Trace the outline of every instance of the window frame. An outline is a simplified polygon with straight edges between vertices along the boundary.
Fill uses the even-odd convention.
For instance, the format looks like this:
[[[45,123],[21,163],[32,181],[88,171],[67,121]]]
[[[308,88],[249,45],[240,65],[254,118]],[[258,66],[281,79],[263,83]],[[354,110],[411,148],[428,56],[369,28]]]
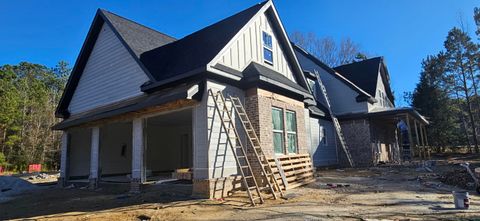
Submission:
[[[284,117],[285,118],[284,112],[282,108],[272,106],[274,107],[271,108],[272,112],[272,139],[276,138],[274,137],[275,133],[280,133],[282,138],[281,145],[282,152],[280,153],[276,152],[275,143],[273,139],[272,141],[274,152],[275,154],[280,155],[285,154],[285,131]],[[274,110],[278,110],[281,113],[280,120],[282,127],[281,129],[274,129],[273,118],[273,112]]]
[[[262,53],[263,57],[263,61],[268,64],[273,65],[274,58],[272,57],[274,56],[273,49],[273,35],[270,33],[264,30],[262,32],[262,49],[263,47]],[[265,54],[265,50],[269,51],[271,54],[271,61],[267,60]],[[267,45],[265,40],[265,36],[268,36],[270,39],[270,46]]]
[[[285,149],[287,154],[297,154],[298,152],[298,144],[297,125],[297,116],[295,111],[289,110],[288,109],[284,111],[285,113],[285,120],[287,123],[287,114],[293,114],[294,124],[294,131],[289,131],[287,125],[285,125],[285,137],[286,135],[285,144]],[[295,152],[289,152],[288,141],[289,138],[288,137],[289,133],[291,136],[292,134],[295,135]]]

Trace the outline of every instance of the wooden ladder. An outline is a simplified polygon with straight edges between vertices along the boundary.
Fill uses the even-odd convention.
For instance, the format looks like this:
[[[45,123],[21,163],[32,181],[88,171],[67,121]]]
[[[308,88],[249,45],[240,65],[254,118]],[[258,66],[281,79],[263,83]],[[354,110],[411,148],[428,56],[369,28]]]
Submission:
[[[282,191],[268,160],[264,153],[260,143],[259,139],[243,106],[239,98],[237,97],[229,96],[233,104],[235,111],[239,117],[243,127],[244,131],[245,131],[251,147],[257,161],[261,166],[263,178],[265,179],[268,189],[272,194],[275,200],[277,197],[276,192],[278,192],[282,198],[284,196]]]
[[[213,98],[215,109],[218,112],[221,119],[221,123],[222,127],[227,135],[227,141],[231,148],[237,164],[240,170],[242,178],[242,181],[245,187],[251,202],[252,206],[255,206],[257,201],[262,204],[265,202],[262,196],[252,169],[246,153],[246,148],[244,148],[241,141],[233,119],[230,111],[229,111],[225,101],[225,99],[221,92],[214,93],[211,89],[208,90],[209,96]],[[230,135],[233,130],[234,136]]]
[[[325,87],[320,77],[320,74],[315,69],[315,74],[317,78],[317,81],[319,85],[322,92],[322,94],[325,100],[331,117],[333,121],[336,132],[343,150],[345,153],[347,157],[349,163],[351,167],[354,167],[354,163],[350,153],[346,142],[339,122],[332,109],[330,101]]]

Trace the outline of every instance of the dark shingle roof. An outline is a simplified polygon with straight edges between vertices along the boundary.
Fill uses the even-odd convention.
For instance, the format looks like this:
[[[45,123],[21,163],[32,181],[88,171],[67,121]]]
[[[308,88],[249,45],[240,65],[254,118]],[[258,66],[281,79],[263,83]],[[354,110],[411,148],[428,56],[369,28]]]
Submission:
[[[362,89],[373,96],[375,96],[376,92],[378,73],[379,75],[380,66],[382,58],[380,57],[373,58],[362,61],[339,66],[334,68],[337,72]]]
[[[206,66],[234,36],[268,1],[256,5],[216,23],[191,34],[172,43],[151,50],[144,53],[139,57],[141,61],[154,77],[158,81],[164,80],[173,76],[186,73]]]
[[[125,42],[132,50],[137,57],[140,58],[140,55],[143,53],[170,43],[176,40],[176,39],[163,33],[157,31],[125,18],[102,9],[100,10],[110,23],[113,27],[121,36]]]
[[[386,91],[386,93],[392,103],[393,103],[394,99],[390,86],[388,70],[386,68],[383,57],[375,57],[363,61],[342,65],[334,68],[337,72],[371,95],[375,96],[377,88],[377,84],[379,73],[381,74],[382,78]]]

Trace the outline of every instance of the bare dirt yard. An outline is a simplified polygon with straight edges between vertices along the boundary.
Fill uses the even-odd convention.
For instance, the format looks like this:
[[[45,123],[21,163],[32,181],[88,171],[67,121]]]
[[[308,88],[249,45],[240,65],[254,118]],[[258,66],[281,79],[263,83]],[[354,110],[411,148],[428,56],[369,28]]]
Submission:
[[[476,194],[464,169],[457,164],[466,160],[473,163],[472,167],[480,167],[480,155],[466,157],[460,156],[437,159],[432,173],[418,166],[418,162],[401,166],[380,166],[375,168],[318,170],[316,182],[287,192],[287,199],[267,200],[265,204],[254,207],[249,206],[245,193],[237,193],[232,197],[221,200],[191,199],[188,194],[189,184],[163,184],[146,186],[140,195],[127,195],[129,185],[104,184],[97,190],[74,188],[65,189],[53,186],[40,186],[34,190],[22,194],[6,202],[0,203],[0,220],[17,219],[48,220],[480,220],[480,196]],[[461,190],[466,187],[472,196],[469,210],[458,210],[454,208],[452,191]]]

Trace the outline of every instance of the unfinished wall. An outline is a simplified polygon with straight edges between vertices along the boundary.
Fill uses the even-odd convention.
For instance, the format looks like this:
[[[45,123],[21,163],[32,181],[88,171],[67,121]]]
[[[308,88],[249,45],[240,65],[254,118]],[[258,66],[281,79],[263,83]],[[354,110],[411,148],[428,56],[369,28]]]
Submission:
[[[371,137],[370,124],[368,120],[350,120],[341,122],[341,127],[352,157],[356,167],[361,167],[372,166],[374,163],[374,151],[372,142]],[[344,152],[339,144],[338,152],[339,160],[340,165],[349,167],[348,161]]]
[[[314,118],[310,118],[310,127],[311,129],[310,138],[312,145],[311,150],[311,154],[313,161],[314,166],[318,167],[323,166],[327,166],[334,165],[338,163],[337,156],[336,139],[334,127],[332,122],[326,120]],[[324,132],[322,132],[322,128],[324,128]]]
[[[101,175],[127,174],[131,173],[132,157],[132,122],[119,122],[102,126],[100,129],[100,149],[99,164],[100,162]]]
[[[193,149],[194,153],[194,181],[193,194],[197,196],[215,198],[225,197],[228,192],[232,190],[235,180],[239,173],[232,150],[227,141],[227,135],[221,125],[221,119],[219,113],[215,111],[213,99],[208,96],[208,89],[215,91],[223,91],[223,95],[227,97],[231,95],[239,97],[242,102],[244,99],[244,92],[236,87],[212,81],[207,81],[206,88],[201,103],[194,108],[193,113],[193,135],[194,145]],[[236,120],[236,126],[240,133],[241,139],[245,138],[241,127],[240,121]],[[229,101],[226,106],[231,110],[231,105]]]
[[[394,122],[390,122],[379,120],[371,120],[372,141],[375,149],[375,163],[380,162],[388,162],[392,163],[400,161],[400,149],[398,144],[398,140],[396,134],[396,125]]]
[[[69,139],[67,151],[68,151],[67,158],[67,176],[71,178],[88,178],[90,171],[90,163],[91,141],[91,128],[75,128],[69,130]]]
[[[190,168],[192,165],[192,155],[191,144],[192,130],[191,125],[157,125],[149,122],[147,126],[147,151],[146,149],[147,162],[146,169],[155,172],[171,171],[175,169],[184,168]]]

